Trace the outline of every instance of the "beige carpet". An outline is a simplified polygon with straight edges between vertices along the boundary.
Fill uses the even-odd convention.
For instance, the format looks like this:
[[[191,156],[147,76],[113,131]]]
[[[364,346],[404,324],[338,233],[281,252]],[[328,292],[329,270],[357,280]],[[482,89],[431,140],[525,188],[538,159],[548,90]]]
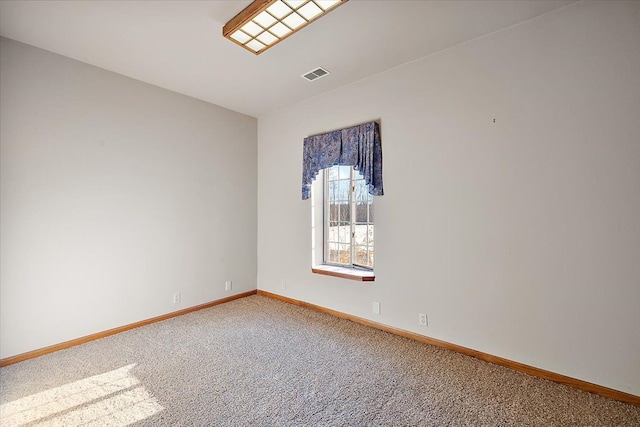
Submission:
[[[0,369],[0,426],[126,426],[581,426],[640,426],[640,408],[546,381],[452,352],[416,342],[341,319],[259,296],[253,296],[134,330]]]

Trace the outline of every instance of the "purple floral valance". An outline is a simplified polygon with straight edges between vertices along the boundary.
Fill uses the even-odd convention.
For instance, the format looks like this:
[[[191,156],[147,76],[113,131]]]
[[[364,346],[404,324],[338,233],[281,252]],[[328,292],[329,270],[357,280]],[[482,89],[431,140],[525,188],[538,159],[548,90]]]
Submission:
[[[375,196],[383,195],[382,166],[382,152],[379,125],[375,122],[371,122],[344,129],[304,138],[303,159],[302,194],[302,199],[309,199],[312,183],[320,170],[336,165],[352,166],[361,173],[369,187],[369,193]]]

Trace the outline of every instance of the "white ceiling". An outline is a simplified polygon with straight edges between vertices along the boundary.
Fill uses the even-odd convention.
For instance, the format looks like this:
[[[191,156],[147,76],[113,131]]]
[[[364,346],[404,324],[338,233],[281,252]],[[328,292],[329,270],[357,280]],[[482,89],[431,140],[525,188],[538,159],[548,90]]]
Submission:
[[[223,25],[251,1],[4,1],[0,2],[0,34],[4,36],[177,92],[256,117],[373,75],[441,50],[524,21],[564,6],[574,0],[494,1],[404,1],[352,0],[257,57],[221,36]],[[319,66],[328,69],[333,74],[314,82],[305,81],[300,75]]]

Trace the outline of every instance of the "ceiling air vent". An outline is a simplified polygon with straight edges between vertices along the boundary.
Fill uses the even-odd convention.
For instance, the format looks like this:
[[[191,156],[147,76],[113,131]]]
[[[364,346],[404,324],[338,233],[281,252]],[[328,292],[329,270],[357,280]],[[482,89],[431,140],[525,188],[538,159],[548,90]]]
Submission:
[[[318,68],[308,72],[302,75],[303,78],[309,81],[313,81],[330,74],[328,70],[321,68],[323,67],[318,67]]]

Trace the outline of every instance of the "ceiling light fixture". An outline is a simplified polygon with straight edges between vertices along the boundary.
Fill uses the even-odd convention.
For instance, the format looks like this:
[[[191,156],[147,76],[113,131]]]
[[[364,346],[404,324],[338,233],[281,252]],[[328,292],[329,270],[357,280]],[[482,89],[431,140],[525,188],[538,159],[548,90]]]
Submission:
[[[242,11],[223,26],[223,36],[257,55],[278,43],[348,0],[255,0]]]

